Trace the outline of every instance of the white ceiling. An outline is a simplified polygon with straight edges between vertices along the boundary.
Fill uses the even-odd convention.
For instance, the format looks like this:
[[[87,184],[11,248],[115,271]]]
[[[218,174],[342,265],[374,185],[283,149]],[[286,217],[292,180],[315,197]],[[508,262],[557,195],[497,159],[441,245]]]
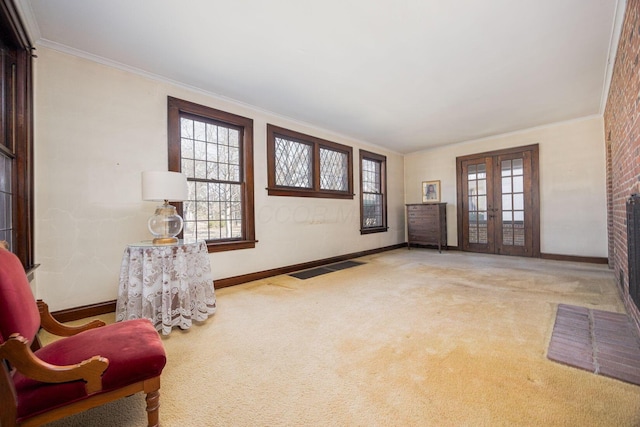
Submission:
[[[485,137],[601,113],[607,92],[611,58],[615,53],[624,0],[232,0],[18,0],[19,4],[35,43],[120,64],[328,130],[405,154],[430,147]]]

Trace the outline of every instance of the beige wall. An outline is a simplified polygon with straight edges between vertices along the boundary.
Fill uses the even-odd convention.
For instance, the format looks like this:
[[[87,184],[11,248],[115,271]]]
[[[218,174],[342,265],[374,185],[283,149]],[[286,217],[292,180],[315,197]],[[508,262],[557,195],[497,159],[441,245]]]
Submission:
[[[116,299],[121,256],[126,244],[151,238],[145,228],[156,204],[140,200],[140,171],[167,169],[167,99],[168,95],[249,117],[254,120],[255,201],[257,248],[210,254],[215,279],[234,276],[396,244],[405,241],[404,220],[404,163],[401,155],[342,137],[213,96],[39,46],[35,74],[35,117],[36,261],[42,265],[37,271],[37,297],[46,299],[53,311]],[[267,122],[351,146],[354,150],[354,184],[356,196],[353,200],[338,200],[266,196],[266,126]],[[360,147],[388,156],[389,232],[362,236],[359,232],[359,193],[357,160]]]
[[[421,202],[421,182],[427,180],[441,180],[442,192],[442,201],[447,202],[448,240],[449,245],[457,245],[456,198],[456,157],[506,148],[539,143],[541,218],[541,253],[584,256],[607,257],[607,234],[604,132],[602,117],[591,117],[585,119],[537,128],[500,136],[422,151],[405,156],[405,196],[407,204]]]
[[[164,81],[154,79],[39,46],[35,72],[35,113],[36,261],[42,265],[37,271],[37,296],[48,301],[52,311],[116,299],[121,254],[127,243],[149,239],[145,221],[154,210],[154,203],[140,201],[140,171],[167,168],[166,99],[169,95],[252,118],[254,122],[255,195],[257,244],[255,249],[210,254],[215,280],[405,242],[404,203],[421,202],[421,181],[439,179],[442,183],[442,199],[448,203],[448,244],[457,245],[455,158],[463,155],[535,143],[540,144],[541,222],[541,249],[543,253],[607,257],[604,140],[602,118],[596,117],[435,149],[403,156],[236,103]],[[388,157],[389,231],[365,236],[359,234],[359,208],[357,195],[353,201],[266,196],[266,126],[267,122],[352,146],[357,160],[360,147]],[[355,191],[359,195],[357,166],[354,171]]]

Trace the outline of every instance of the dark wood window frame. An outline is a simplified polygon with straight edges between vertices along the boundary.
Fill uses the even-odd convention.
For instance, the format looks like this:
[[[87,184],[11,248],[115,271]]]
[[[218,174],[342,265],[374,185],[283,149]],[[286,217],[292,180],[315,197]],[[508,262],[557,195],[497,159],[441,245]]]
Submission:
[[[353,199],[354,195],[353,190],[353,149],[351,147],[301,133],[291,130],[273,125],[267,123],[267,148],[268,194],[274,196],[311,197],[322,198]],[[302,188],[276,185],[276,180],[275,141],[277,136],[284,137],[285,139],[312,146],[312,188]],[[328,190],[320,189],[320,148],[341,152],[347,155],[348,162],[347,169],[348,187],[346,191]]]
[[[254,248],[257,242],[255,236],[254,188],[253,145],[253,120],[248,118],[172,97],[168,97],[168,143],[169,171],[181,172],[181,132],[180,119],[182,115],[201,118],[205,121],[212,121],[231,126],[241,129],[241,169],[240,173],[241,179],[242,205],[242,237],[238,239],[218,240],[207,240],[208,252],[216,252],[241,249]],[[175,205],[182,216],[183,215],[181,202]]]
[[[33,107],[32,59],[33,47],[13,1],[4,0],[0,2],[0,43],[2,50],[1,94],[2,99],[0,112],[1,130],[0,151],[11,160],[12,166],[11,184],[12,202],[11,208],[12,216],[12,250],[19,258],[28,273],[37,267],[34,260],[34,200]]]
[[[359,150],[360,166],[359,165],[360,177],[360,221],[361,225],[360,234],[368,234],[381,232],[385,232],[388,230],[387,219],[387,175],[386,156],[381,155],[363,150]],[[382,226],[367,227],[363,224],[364,216],[364,193],[365,195],[363,184],[363,159],[380,163],[380,171],[381,179],[380,186],[382,201]]]

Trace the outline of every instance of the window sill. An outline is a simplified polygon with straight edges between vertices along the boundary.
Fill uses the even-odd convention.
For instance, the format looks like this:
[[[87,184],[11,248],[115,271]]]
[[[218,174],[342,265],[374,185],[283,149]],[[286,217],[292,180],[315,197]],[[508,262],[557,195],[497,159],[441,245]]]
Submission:
[[[255,248],[255,244],[259,241],[255,240],[242,240],[238,241],[234,241],[218,242],[206,241],[208,250],[209,253],[228,251]]]
[[[277,196],[300,197],[330,198],[341,199],[353,199],[355,194],[351,193],[331,191],[318,191],[305,189],[277,188],[268,187],[267,190],[269,196]]]
[[[370,228],[365,228],[360,230],[361,235],[377,233],[383,232],[387,232],[388,231],[388,227],[378,227],[372,228],[374,227]]]

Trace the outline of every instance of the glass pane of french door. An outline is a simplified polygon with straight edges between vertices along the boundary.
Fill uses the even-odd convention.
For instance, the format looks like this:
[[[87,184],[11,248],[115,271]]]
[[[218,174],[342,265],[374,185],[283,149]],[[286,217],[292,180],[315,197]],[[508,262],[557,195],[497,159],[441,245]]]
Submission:
[[[482,163],[469,165],[467,174],[468,182],[468,189],[469,241],[471,243],[488,244],[487,223],[488,214],[487,207],[487,178],[486,163]]]
[[[464,217],[462,222],[465,238],[464,249],[482,252],[492,252],[494,243],[492,237],[494,228],[491,220],[493,204],[493,193],[491,179],[494,169],[491,157],[487,158],[479,158],[468,162],[464,162],[462,174],[464,178],[464,183],[462,187],[464,200]]]
[[[517,158],[501,161],[501,189],[502,207],[501,211],[502,217],[502,245],[513,246],[525,246],[525,236],[524,219],[525,215],[524,204],[524,177],[523,158]]]
[[[523,151],[521,152],[496,156],[497,171],[496,180],[499,184],[496,188],[500,193],[495,195],[497,199],[496,232],[496,252],[509,255],[532,256],[537,245],[533,243],[534,235],[534,223],[533,218],[537,211],[537,204],[534,205],[534,192],[532,188],[533,164],[531,151]]]
[[[539,230],[538,149],[536,145],[528,146],[457,158],[458,190],[458,215],[459,245],[462,250],[491,253],[526,256],[539,256],[540,249]]]

